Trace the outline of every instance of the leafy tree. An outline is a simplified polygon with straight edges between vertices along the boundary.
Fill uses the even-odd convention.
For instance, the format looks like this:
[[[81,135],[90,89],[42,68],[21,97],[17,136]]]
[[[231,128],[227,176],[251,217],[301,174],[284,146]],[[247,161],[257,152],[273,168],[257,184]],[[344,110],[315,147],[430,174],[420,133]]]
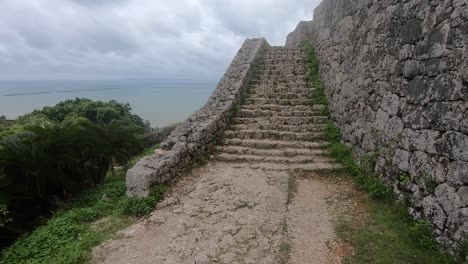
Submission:
[[[50,122],[38,123],[24,126],[20,132],[6,137],[0,140],[0,205],[5,205],[5,216],[13,221],[4,221],[4,227],[0,229],[0,236],[12,236],[26,232],[32,227],[31,223],[37,222],[39,216],[48,216],[53,208],[54,201],[67,199],[84,188],[88,188],[103,183],[106,175],[114,165],[126,165],[134,155],[142,150],[141,140],[135,133],[138,128],[126,126],[125,120],[118,120],[107,124],[101,123],[96,124],[85,118],[76,117],[59,124]]]
[[[150,131],[151,128],[144,122],[142,118],[131,113],[132,110],[129,104],[123,104],[113,100],[108,102],[96,101],[83,98],[75,98],[77,99],[63,101],[51,107],[46,107],[41,110],[36,110],[17,119],[22,124],[26,124],[31,116],[38,116],[45,117],[55,123],[60,123],[70,119],[74,119],[78,117],[86,118],[93,123],[101,123],[107,125],[117,121],[129,127],[136,129],[137,132],[141,133]]]

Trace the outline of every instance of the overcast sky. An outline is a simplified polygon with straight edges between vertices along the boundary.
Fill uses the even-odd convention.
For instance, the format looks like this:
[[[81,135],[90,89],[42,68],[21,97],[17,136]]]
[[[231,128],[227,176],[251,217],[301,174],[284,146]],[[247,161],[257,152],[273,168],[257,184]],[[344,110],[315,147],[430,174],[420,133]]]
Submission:
[[[284,45],[287,34],[292,31],[300,20],[310,20],[314,9],[321,0],[0,0],[0,79],[96,79],[119,78],[165,78],[215,80],[220,77],[245,39],[253,37],[265,37],[272,45]]]

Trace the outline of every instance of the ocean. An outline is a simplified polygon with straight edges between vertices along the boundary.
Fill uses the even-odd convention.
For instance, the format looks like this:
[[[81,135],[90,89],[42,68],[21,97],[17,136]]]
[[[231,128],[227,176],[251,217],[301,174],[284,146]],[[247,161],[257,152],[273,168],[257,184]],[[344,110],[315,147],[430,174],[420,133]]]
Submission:
[[[114,100],[123,103],[129,103],[134,113],[147,120],[156,128],[183,121],[204,104],[216,87],[217,81],[165,80],[141,79],[125,79],[123,80],[31,80],[9,81],[0,80],[0,115],[4,115],[9,119],[14,119],[20,115],[48,106],[52,106],[59,102],[67,99],[82,98],[105,101]]]

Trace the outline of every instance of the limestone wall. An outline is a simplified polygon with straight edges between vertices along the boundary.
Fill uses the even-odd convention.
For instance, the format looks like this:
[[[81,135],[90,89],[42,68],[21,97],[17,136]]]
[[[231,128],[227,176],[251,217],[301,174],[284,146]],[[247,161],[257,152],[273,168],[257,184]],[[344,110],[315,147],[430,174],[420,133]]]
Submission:
[[[253,77],[255,69],[262,60],[263,55],[269,46],[265,39],[247,39],[240,49],[215,90],[204,106],[177,127],[161,145],[161,150],[158,155],[154,155],[141,160],[132,168],[128,172],[126,177],[127,195],[133,197],[147,196],[152,186],[159,183],[164,183],[172,179],[193,163],[194,159],[203,155],[211,150],[226,128],[235,109],[236,104],[240,101],[241,92]]]
[[[320,74],[328,96],[333,118],[342,130],[343,140],[357,147],[358,156],[364,153],[378,157],[375,172],[391,185],[399,196],[408,198],[412,205],[410,211],[416,217],[430,220],[433,224],[436,237],[441,244],[451,249],[468,234],[468,0],[324,0],[314,13],[314,22],[301,22],[296,30],[289,35],[287,45],[293,47],[301,46],[306,42],[312,42],[320,60]]]

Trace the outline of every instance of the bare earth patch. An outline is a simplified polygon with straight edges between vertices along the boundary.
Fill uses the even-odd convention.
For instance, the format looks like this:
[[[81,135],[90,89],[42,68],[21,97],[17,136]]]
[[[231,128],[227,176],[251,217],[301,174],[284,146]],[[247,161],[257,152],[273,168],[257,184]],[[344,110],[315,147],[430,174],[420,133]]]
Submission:
[[[331,263],[329,264],[341,263],[343,258],[353,254],[353,248],[345,241],[341,241],[336,234],[336,228],[340,220],[351,217],[355,220],[357,214],[361,215],[365,215],[365,211],[359,209],[363,209],[359,200],[362,195],[354,189],[352,182],[348,179],[340,178],[336,178],[332,175],[324,176],[312,172],[293,176],[296,178],[297,191],[288,207],[287,226],[288,224],[288,237],[292,247],[289,263],[294,264],[308,263],[313,264]]]
[[[290,263],[309,263],[313,264],[332,263],[338,263],[334,256],[332,249],[335,239],[334,226],[332,220],[332,214],[329,207],[326,203],[326,198],[331,194],[326,185],[315,179],[302,178],[297,180],[297,191],[295,198],[289,206],[288,219],[287,217],[288,229],[288,233],[292,243],[292,249]]]

